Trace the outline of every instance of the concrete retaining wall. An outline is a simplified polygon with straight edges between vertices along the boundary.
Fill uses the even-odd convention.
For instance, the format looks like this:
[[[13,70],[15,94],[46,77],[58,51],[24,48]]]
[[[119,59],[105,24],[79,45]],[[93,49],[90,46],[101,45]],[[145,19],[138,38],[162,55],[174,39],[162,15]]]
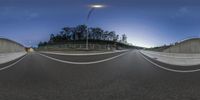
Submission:
[[[0,38],[0,53],[4,53],[15,52],[25,52],[25,50],[24,46],[14,41],[8,39],[2,38]]]
[[[194,39],[189,39],[182,42],[178,43],[175,45],[165,50],[164,51],[164,52],[169,53],[200,53],[200,38],[192,38]]]
[[[185,66],[200,65],[200,54],[189,54],[173,53],[167,53],[161,52],[147,51],[141,50],[143,51],[139,51],[143,54],[151,58],[164,63],[174,65]]]
[[[42,46],[38,48],[38,50],[45,51],[50,51],[59,50],[57,51],[62,50],[69,50],[74,49],[81,50],[85,50],[86,46],[85,44],[62,44],[58,45],[52,45]],[[115,47],[113,46],[115,45],[111,45],[107,44],[109,45],[97,44],[89,44],[88,47],[90,50],[114,50],[117,48]]]

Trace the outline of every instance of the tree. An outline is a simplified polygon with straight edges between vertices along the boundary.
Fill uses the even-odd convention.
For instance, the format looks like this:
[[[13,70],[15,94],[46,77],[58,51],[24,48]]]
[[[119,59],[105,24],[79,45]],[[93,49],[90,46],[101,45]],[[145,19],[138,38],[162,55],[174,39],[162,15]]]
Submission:
[[[43,42],[39,42],[38,47],[43,46]]]
[[[62,30],[64,31],[64,36],[66,40],[72,40],[72,34],[71,36],[72,32],[72,28],[68,27],[64,27]]]
[[[117,35],[115,36],[113,41],[116,42],[118,41],[119,37],[119,35]]]
[[[75,41],[76,40],[76,36],[75,31],[76,33],[76,28],[74,27],[72,28],[71,29],[71,34],[70,35],[73,41],[74,40]]]
[[[91,30],[93,34],[93,38],[96,40],[102,40],[103,33],[104,31],[100,28],[91,28]]]
[[[127,43],[127,37],[124,33],[122,36],[122,42]]]
[[[103,36],[103,40],[109,40],[109,31],[104,31]]]
[[[119,38],[119,35],[116,34],[115,31],[105,31],[102,29],[97,27],[93,28],[91,28],[93,27],[89,28],[88,29],[86,25],[79,25],[75,27],[66,27],[62,28],[62,29],[59,33],[55,34],[50,34],[50,38],[48,42],[41,42],[37,45],[40,46],[42,46],[55,43],[67,43],[67,42],[72,40],[76,41],[78,40],[82,40],[86,39],[87,33],[88,31],[88,39],[95,40],[93,41],[97,40],[108,41],[118,42]],[[127,37],[124,33],[120,39],[120,42],[127,43]]]
[[[110,41],[114,41],[114,39],[116,35],[114,31],[112,31],[108,33],[109,39]]]
[[[75,29],[74,33],[75,32],[74,34],[77,36],[77,40],[81,40],[86,39],[86,36],[87,32],[86,34],[87,30],[87,26],[85,25],[78,25]]]
[[[63,42],[67,40],[67,37],[64,31],[60,31],[60,42]]]
[[[50,43],[54,43],[55,42],[55,38],[54,34],[50,34]]]

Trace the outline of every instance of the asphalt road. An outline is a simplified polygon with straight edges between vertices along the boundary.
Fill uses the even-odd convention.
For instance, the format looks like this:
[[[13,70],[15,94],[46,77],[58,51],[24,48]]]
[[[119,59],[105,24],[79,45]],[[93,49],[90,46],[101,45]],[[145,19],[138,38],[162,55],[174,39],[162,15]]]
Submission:
[[[200,72],[190,73],[177,73],[168,71],[161,69],[144,59],[138,51],[132,50],[124,55],[114,59],[108,61],[95,64],[87,65],[76,65],[57,62],[35,53],[28,54],[24,59],[15,65],[7,69],[0,71],[0,100],[200,100]]]

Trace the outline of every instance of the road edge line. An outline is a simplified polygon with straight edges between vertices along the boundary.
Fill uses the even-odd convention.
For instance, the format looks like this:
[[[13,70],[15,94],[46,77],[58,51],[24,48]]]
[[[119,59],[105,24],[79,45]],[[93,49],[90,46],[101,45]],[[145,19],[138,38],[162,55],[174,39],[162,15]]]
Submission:
[[[171,72],[182,73],[189,73],[196,72],[200,71],[200,69],[192,70],[178,70],[167,68],[153,62],[147,58],[139,51],[139,54],[146,60],[150,63],[160,68]]]
[[[70,64],[80,65],[84,65],[95,64],[104,62],[117,58],[126,54],[127,53],[129,52],[124,52],[126,53],[123,53],[119,55],[109,58],[101,60],[90,62],[74,62],[62,60],[52,57],[39,53],[39,55],[40,55],[49,59],[59,62]]]
[[[80,54],[71,54],[63,53],[49,52],[38,52],[40,53],[53,54],[57,55],[70,56],[89,56],[98,55],[111,54],[115,53],[126,52],[130,50],[121,50],[119,51],[110,52],[98,53],[94,53]]]
[[[26,53],[24,56],[25,57],[23,57],[15,62],[11,64],[4,67],[0,68],[0,71],[7,69],[15,65],[24,59],[27,55]]]

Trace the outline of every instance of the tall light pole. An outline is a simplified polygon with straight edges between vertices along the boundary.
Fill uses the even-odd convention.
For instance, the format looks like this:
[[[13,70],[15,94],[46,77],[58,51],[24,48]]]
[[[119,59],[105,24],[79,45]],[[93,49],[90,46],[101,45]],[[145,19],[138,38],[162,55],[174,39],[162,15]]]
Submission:
[[[102,8],[105,6],[103,5],[91,5],[90,8],[91,8],[87,16],[86,23],[87,28],[88,27],[87,32],[86,36],[87,34],[86,39],[86,48],[88,51],[88,37],[89,29],[88,25],[89,19],[92,13],[95,9]]]

